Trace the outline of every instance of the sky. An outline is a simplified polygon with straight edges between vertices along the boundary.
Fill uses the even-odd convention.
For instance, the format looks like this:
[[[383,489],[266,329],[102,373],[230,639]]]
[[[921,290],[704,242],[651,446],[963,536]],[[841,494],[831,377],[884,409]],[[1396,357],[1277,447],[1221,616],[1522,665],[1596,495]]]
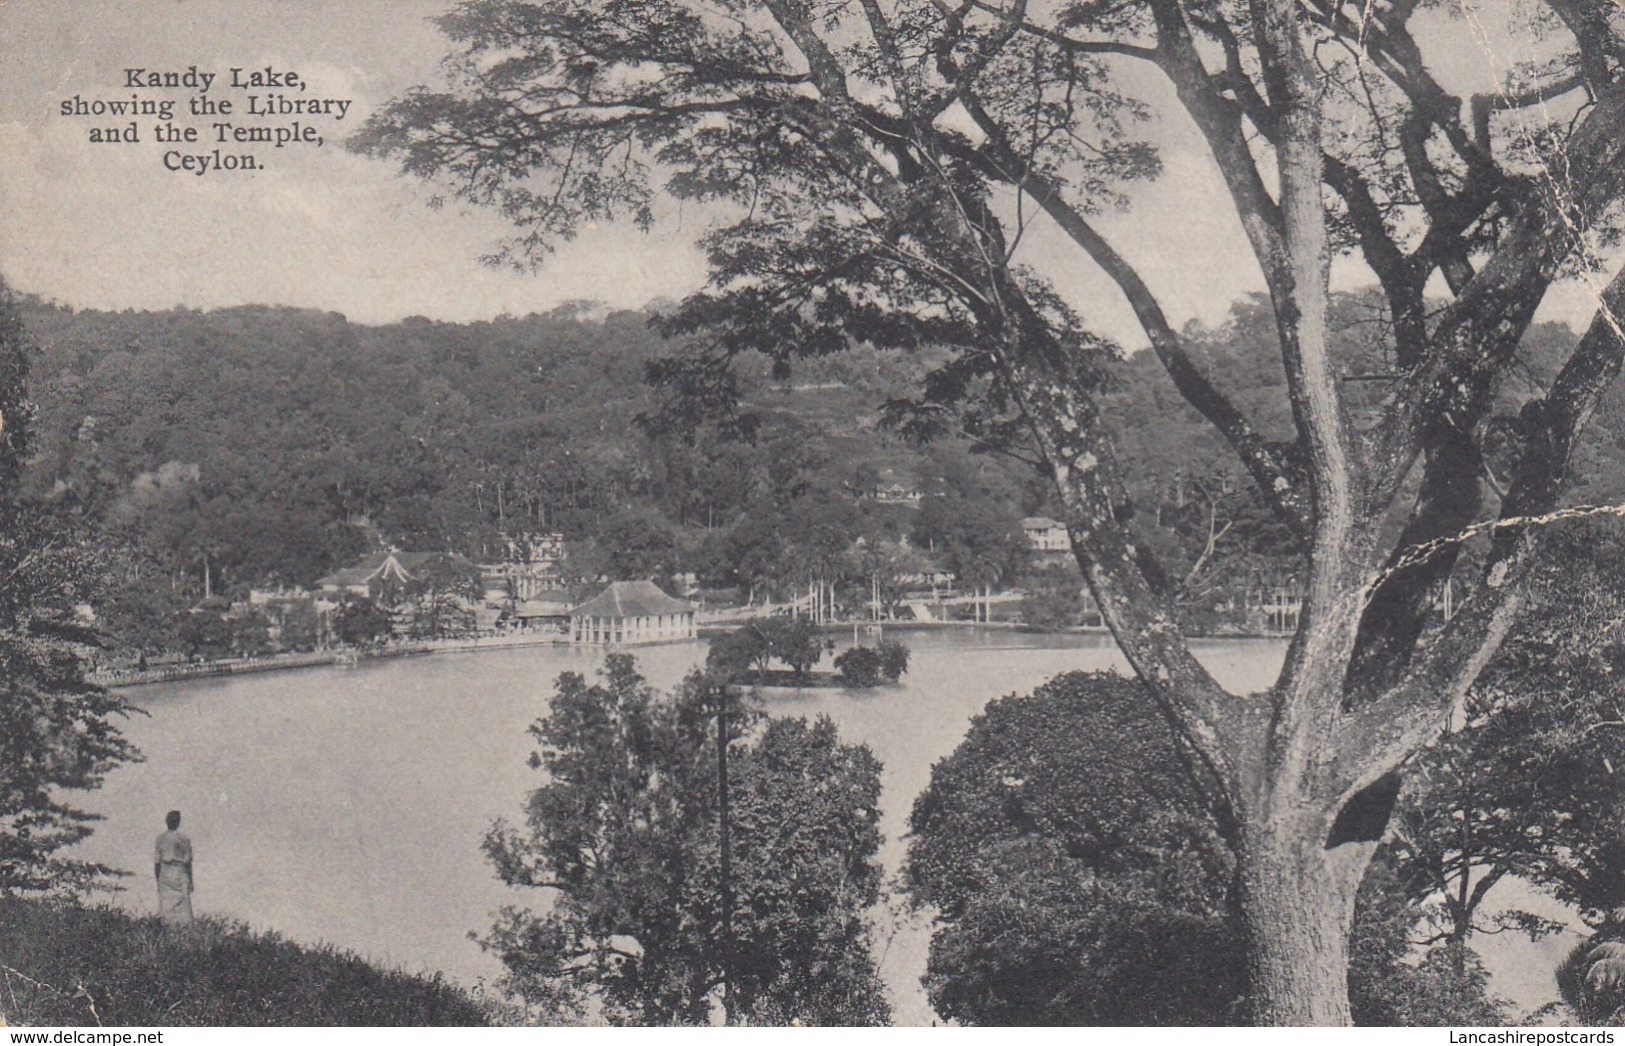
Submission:
[[[0,0],[0,271],[15,288],[77,307],[153,309],[268,304],[339,311],[355,322],[380,323],[415,315],[457,322],[539,312],[579,299],[630,308],[697,289],[705,274],[694,243],[706,213],[668,209],[652,234],[617,225],[587,229],[534,274],[486,268],[478,260],[504,233],[500,218],[450,205],[438,212],[426,206],[433,188],[405,178],[388,162],[350,155],[339,142],[386,100],[416,83],[438,84],[446,42],[428,20],[451,4],[445,0]],[[243,97],[225,86],[229,68],[295,70],[309,86],[300,98],[345,98],[353,102],[343,120],[313,119],[326,145],[255,149],[268,166],[252,173],[167,171],[144,118],[136,144],[91,143],[89,128],[128,121],[60,115],[63,101],[129,99],[124,70],[184,71],[191,67],[219,74],[210,97]],[[1189,128],[1170,124],[1163,129],[1164,176],[1141,191],[1131,212],[1104,216],[1101,227],[1160,293],[1172,319],[1220,322],[1232,300],[1261,286],[1257,270],[1206,154]],[[1141,340],[1124,304],[1059,235],[1037,228],[1023,242],[1023,259],[1046,271],[1095,328],[1132,346]],[[1583,324],[1595,298],[1589,287],[1556,289],[1543,316]],[[1469,47],[1449,72],[1465,77],[1483,74]],[[1338,271],[1339,283],[1363,282],[1361,273]],[[181,97],[183,93],[142,91],[148,97]],[[212,152],[213,141],[184,151]]]
[[[524,314],[585,297],[627,306],[691,290],[704,275],[681,217],[650,236],[620,227],[587,231],[539,276],[492,270],[477,263],[503,230],[490,215],[428,209],[429,188],[399,176],[390,164],[350,155],[339,144],[373,109],[413,83],[437,83],[445,42],[427,19],[449,5],[445,0],[258,0],[252,3],[211,0],[8,0],[0,9],[0,195],[0,271],[18,288],[77,306],[119,309],[279,304],[335,310],[364,323],[416,315],[459,321]],[[355,100],[342,121],[324,120],[326,145],[267,149],[266,171],[198,174],[166,171],[143,118],[139,144],[91,144],[87,129],[107,121],[58,115],[63,100],[128,98],[123,69],[184,70],[194,65],[226,77],[229,67],[294,69],[310,84],[305,96]],[[238,96],[216,81],[210,96]]]

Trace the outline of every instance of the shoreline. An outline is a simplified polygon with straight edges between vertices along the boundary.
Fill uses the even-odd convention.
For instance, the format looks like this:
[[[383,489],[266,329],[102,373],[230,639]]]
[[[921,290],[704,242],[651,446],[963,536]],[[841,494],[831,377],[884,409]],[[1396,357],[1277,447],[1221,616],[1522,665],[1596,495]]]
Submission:
[[[137,669],[113,669],[87,673],[89,681],[111,689],[224,676],[320,667],[349,666],[368,660],[442,653],[471,652],[532,646],[568,644],[568,638],[561,635],[529,633],[509,636],[460,637],[392,643],[376,648],[345,648],[277,654],[263,657],[194,662],[150,667],[144,671]]]
[[[277,654],[263,657],[194,662],[149,667],[146,671],[128,668],[87,672],[88,681],[112,689],[253,673],[352,665],[367,660],[445,653],[469,653],[536,646],[572,645],[563,633],[524,633],[516,635],[482,636],[406,641],[369,649],[345,648]],[[835,622],[818,626],[821,633],[832,635],[849,634],[855,627],[864,634],[878,629],[908,632],[930,632],[981,628],[1044,635],[1097,635],[1109,637],[1111,632],[1102,626],[1041,627],[1015,622],[929,621]],[[1187,637],[1196,640],[1276,640],[1290,637],[1289,633],[1247,632],[1197,633]],[[737,630],[745,619],[711,622],[696,628],[697,638],[707,638]]]

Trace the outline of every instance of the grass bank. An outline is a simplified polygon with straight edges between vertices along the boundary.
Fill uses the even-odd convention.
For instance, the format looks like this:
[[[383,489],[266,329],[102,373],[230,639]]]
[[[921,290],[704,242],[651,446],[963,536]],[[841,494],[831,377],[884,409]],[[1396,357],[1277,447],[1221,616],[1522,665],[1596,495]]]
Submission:
[[[490,1015],[481,1002],[438,976],[427,978],[377,967],[358,956],[329,947],[300,947],[273,933],[254,932],[239,923],[206,917],[185,933],[166,930],[155,917],[137,917],[110,907],[85,907],[0,897],[0,1013],[14,1026],[256,1026],[283,1025],[348,1026],[466,1026],[488,1024]]]

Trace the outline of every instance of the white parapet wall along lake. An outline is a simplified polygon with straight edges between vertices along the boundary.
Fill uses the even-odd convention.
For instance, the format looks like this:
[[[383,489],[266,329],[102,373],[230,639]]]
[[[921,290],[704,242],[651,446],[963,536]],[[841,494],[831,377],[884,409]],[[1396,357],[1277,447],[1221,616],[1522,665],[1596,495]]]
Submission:
[[[135,872],[116,903],[151,912],[150,852],[167,810],[181,809],[194,844],[197,911],[232,916],[303,942],[327,941],[417,973],[440,971],[465,984],[497,978],[501,965],[469,940],[504,903],[540,904],[538,891],[512,891],[496,881],[480,850],[483,834],[494,819],[521,820],[523,798],[539,779],[525,764],[532,747],[525,728],[544,711],[559,672],[595,672],[605,649],[553,646],[389,660],[139,687],[127,694],[150,715],[133,717],[124,728],[147,758],[118,770],[83,805],[106,816],[77,854]],[[1124,667],[1111,640],[1099,635],[1030,635],[1004,630],[894,631],[914,652],[902,684],[868,691],[767,691],[767,709],[775,715],[831,715],[845,740],[866,742],[884,765],[882,802],[883,858],[889,874],[901,863],[908,811],[929,780],[930,766],[957,746],[971,718],[996,696],[1024,692],[1061,671]],[[1572,938],[1560,936],[1553,945],[1487,948],[1497,991],[1528,1007],[1555,997],[1550,968]],[[930,929],[918,924],[901,931],[886,950],[884,968],[899,1024],[925,1024],[934,1019],[919,983]],[[1213,640],[1199,644],[1198,655],[1228,689],[1245,691],[1269,685],[1285,648],[1276,640]],[[630,649],[654,686],[668,689],[704,658],[706,643],[700,640]]]

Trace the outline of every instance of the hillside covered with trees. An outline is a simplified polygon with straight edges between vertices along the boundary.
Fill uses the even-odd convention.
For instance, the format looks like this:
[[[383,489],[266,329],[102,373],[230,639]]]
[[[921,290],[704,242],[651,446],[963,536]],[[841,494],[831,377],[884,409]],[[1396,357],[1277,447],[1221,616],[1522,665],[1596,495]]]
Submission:
[[[232,642],[178,616],[209,598],[242,598],[250,588],[301,587],[380,548],[455,552],[481,563],[499,558],[513,536],[545,532],[565,536],[564,584],[685,574],[747,600],[802,593],[816,576],[849,613],[871,601],[895,612],[907,578],[937,571],[970,590],[1020,589],[1019,618],[1035,625],[1075,625],[1085,620],[1080,578],[1070,556],[1030,556],[1019,521],[1050,512],[1042,475],[996,432],[937,432],[929,442],[913,439],[903,398],[941,359],[930,350],[885,354],[868,348],[794,363],[756,360],[708,410],[681,367],[680,343],[663,340],[643,312],[596,313],[588,306],[464,325],[413,319],[386,326],[359,326],[336,314],[270,307],[113,313],[78,311],[24,297],[21,311],[36,349],[30,390],[38,416],[23,483],[30,496],[71,506],[98,529],[109,581],[96,612],[124,650]],[[1196,412],[1181,400],[1153,355],[1139,352],[1114,364],[1105,403],[1131,479],[1129,512],[1147,559],[1195,628],[1246,627],[1245,608],[1293,594],[1302,572],[1301,549]],[[1205,366],[1271,428],[1287,431],[1279,368],[1248,349],[1269,334],[1263,303],[1243,301],[1224,325],[1187,331]],[[1373,400],[1387,391],[1382,327],[1369,297],[1339,298],[1341,349],[1349,385]],[[1583,448],[1575,497],[1601,501],[1625,489],[1613,443],[1621,427],[1599,423]],[[1549,382],[1564,329],[1535,327],[1526,342],[1523,384]],[[1603,404],[1605,416],[1623,410],[1618,395]]]

